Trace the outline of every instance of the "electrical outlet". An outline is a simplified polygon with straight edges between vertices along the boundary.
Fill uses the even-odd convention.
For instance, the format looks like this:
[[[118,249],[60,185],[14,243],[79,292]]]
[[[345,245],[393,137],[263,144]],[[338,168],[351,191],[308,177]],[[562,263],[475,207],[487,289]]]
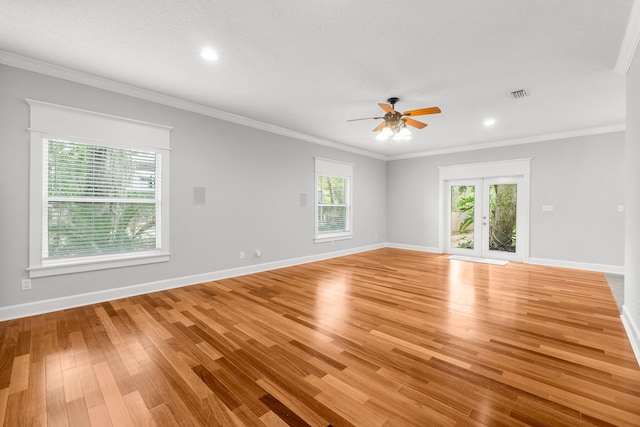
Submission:
[[[31,280],[29,279],[22,279],[22,283],[21,287],[22,291],[31,290],[32,288]]]
[[[260,250],[258,249],[257,248],[254,252],[254,256],[257,258],[260,258],[262,254]]]
[[[245,253],[244,251],[240,251],[239,256],[240,259],[245,259]]]

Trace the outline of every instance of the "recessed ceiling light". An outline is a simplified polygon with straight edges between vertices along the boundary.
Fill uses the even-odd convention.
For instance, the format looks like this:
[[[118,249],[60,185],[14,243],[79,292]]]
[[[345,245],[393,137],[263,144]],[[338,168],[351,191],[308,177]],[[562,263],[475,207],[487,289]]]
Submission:
[[[487,118],[483,123],[485,127],[490,127],[496,124],[496,119],[492,118]]]
[[[208,48],[203,48],[201,51],[201,57],[208,61],[214,61],[218,59],[218,56],[212,49]]]

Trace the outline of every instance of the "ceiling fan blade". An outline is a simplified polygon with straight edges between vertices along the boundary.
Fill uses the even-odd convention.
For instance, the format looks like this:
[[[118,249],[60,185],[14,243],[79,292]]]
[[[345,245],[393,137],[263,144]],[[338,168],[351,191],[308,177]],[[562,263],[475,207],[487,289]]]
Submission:
[[[410,118],[403,118],[402,121],[403,121],[408,125],[416,128],[421,129],[427,126],[428,125],[424,123]]]
[[[362,118],[346,120],[349,122],[354,121],[366,120],[375,119],[382,119],[385,117],[370,117],[366,118]]]
[[[392,106],[388,104],[380,103],[377,104],[387,113],[393,113],[395,112]]]
[[[382,130],[385,125],[386,122],[381,122],[377,127],[373,129],[373,132],[378,132]]]
[[[410,110],[403,112],[404,117],[405,116],[415,116],[432,114],[436,114],[441,113],[441,111],[439,107],[428,107],[430,108],[425,108],[413,110]]]

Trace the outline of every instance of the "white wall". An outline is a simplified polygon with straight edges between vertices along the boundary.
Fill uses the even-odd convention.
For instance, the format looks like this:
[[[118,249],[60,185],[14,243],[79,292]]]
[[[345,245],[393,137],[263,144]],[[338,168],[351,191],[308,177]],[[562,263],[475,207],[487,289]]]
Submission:
[[[637,48],[630,68],[627,75],[627,106],[626,149],[625,156],[626,212],[625,273],[623,319],[628,334],[640,364],[640,119],[640,60],[640,48]]]
[[[357,248],[386,241],[386,167],[384,161],[301,141],[170,107],[11,67],[0,64],[0,239],[0,308],[9,306],[178,278],[235,268]],[[166,125],[174,127],[171,140],[171,262],[165,263],[33,279],[31,291],[20,291],[20,281],[25,277],[28,258],[29,110],[25,97],[33,99]],[[354,163],[354,239],[314,244],[314,156]],[[206,187],[206,205],[193,204],[194,186]],[[307,206],[300,206],[300,193],[308,194]],[[261,249],[262,257],[256,260],[252,255],[254,249]],[[248,254],[245,260],[238,259],[241,249]]]
[[[564,262],[568,265],[603,265],[620,269],[624,261],[624,213],[617,212],[617,206],[624,204],[623,169],[625,143],[623,132],[603,134],[451,154],[390,161],[387,165],[388,225],[387,233],[389,242],[402,245],[411,245],[434,249],[438,248],[439,217],[438,166],[524,158],[531,158],[530,219],[530,255],[532,259]],[[554,212],[542,212],[542,205],[554,205]]]

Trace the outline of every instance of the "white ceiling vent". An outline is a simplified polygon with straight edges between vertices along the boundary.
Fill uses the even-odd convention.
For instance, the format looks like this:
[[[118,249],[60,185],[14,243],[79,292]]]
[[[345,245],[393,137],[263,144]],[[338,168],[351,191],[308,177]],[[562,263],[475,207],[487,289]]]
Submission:
[[[511,97],[516,100],[528,97],[528,94],[526,90],[524,89],[520,89],[518,90],[517,90],[510,92]]]

